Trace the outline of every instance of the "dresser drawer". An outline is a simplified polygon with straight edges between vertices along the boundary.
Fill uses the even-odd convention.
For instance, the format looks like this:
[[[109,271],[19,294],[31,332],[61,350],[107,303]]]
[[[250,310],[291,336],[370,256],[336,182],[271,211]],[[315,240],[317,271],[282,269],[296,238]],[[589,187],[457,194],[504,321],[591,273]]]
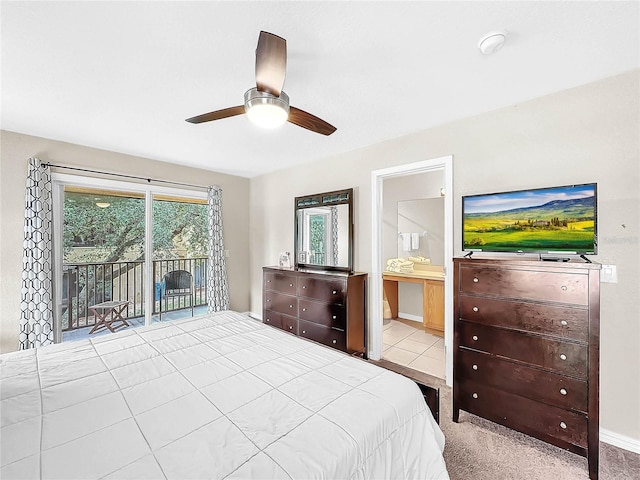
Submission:
[[[299,326],[299,321],[297,318],[286,315],[281,315],[281,328],[285,331],[293,334],[298,336]]]
[[[588,338],[588,310],[581,308],[564,307],[514,301],[459,294],[459,315],[461,319],[486,324],[557,336],[586,342]]]
[[[343,331],[323,326],[315,323],[299,320],[299,336],[345,351],[346,351],[346,333]]]
[[[339,304],[345,304],[347,286],[346,279],[338,278],[330,278],[326,279],[315,277],[300,277],[298,280],[298,287],[297,294],[302,297],[306,297]]]
[[[264,279],[265,283],[265,289],[276,291],[292,295],[296,295],[297,289],[297,283],[298,279],[295,275],[284,273],[267,272]]]
[[[586,345],[582,344],[552,339],[545,337],[464,321],[459,321],[457,334],[460,346],[493,354],[499,356],[513,359],[563,374],[570,375],[582,379],[586,379],[588,360],[588,350]]]
[[[299,298],[299,318],[329,327],[346,330],[346,310],[344,305],[315,301]]]
[[[587,449],[587,417],[582,414],[562,409],[493,388],[472,382],[454,383],[459,408],[506,426],[534,436],[542,435],[544,441],[549,441],[549,437]]]
[[[297,318],[277,312],[270,310],[264,310],[263,323],[279,328],[286,331],[290,333],[297,333],[298,327],[298,322]]]
[[[476,267],[463,265],[460,269],[460,281],[459,288],[462,293],[485,294],[499,296],[583,305],[588,305],[588,278],[587,274],[571,273],[560,274],[556,272],[520,269]]]
[[[294,316],[298,315],[298,299],[295,297],[271,291],[264,291],[264,303],[263,308]]]
[[[274,310],[264,309],[263,314],[263,323],[273,326],[273,327],[282,328],[282,321],[281,319],[284,315],[278,312],[272,311]]]
[[[461,349],[456,360],[455,369],[455,381],[460,382],[474,382],[562,408],[586,413],[588,406],[588,391],[586,382],[562,375],[515,363],[484,353]]]

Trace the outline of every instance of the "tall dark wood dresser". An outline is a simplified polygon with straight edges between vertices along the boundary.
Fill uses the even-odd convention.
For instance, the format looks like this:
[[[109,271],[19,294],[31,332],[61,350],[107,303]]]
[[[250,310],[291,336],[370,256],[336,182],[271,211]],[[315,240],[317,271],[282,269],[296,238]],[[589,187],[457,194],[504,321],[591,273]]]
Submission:
[[[599,265],[591,263],[455,258],[454,263],[454,357],[453,420],[458,423],[461,409],[588,458],[590,479],[598,479],[599,443]]]
[[[317,271],[310,271],[276,267],[263,267],[263,322],[291,333],[338,349],[353,354],[366,355],[366,273],[332,273]]]

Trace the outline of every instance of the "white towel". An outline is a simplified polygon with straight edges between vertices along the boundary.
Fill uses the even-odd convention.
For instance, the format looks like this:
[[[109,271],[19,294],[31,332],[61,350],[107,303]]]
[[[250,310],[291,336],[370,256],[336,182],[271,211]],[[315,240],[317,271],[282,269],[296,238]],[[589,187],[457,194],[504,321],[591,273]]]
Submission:
[[[411,248],[412,250],[416,250],[419,249],[419,234],[417,233],[411,233]]]
[[[411,250],[411,234],[407,233],[401,233],[400,235],[402,239],[402,245],[403,251],[407,251],[407,252]]]

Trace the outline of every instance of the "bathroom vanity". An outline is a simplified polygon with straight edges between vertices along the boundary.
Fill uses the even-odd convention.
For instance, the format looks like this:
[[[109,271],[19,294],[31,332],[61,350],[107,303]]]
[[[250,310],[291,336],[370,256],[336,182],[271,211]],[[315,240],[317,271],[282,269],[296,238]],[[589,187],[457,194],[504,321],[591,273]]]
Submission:
[[[422,284],[423,297],[423,326],[434,333],[441,335],[444,333],[444,275],[441,267],[433,266],[432,270],[420,271],[415,271],[412,273],[401,273],[384,271],[383,276],[383,282],[384,294],[389,304],[391,310],[392,318],[397,318],[398,314],[398,283],[401,282]]]

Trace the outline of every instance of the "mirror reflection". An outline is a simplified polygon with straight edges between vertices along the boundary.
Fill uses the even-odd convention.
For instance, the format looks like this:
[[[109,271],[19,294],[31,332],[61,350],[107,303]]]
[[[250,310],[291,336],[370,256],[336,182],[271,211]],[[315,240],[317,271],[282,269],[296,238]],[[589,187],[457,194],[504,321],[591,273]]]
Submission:
[[[444,197],[431,198],[401,201],[397,203],[398,214],[397,219],[398,238],[397,257],[420,257],[429,258],[432,264],[439,265],[444,265]]]
[[[351,270],[352,230],[352,189],[296,198],[296,241],[295,258],[297,267],[319,268],[333,270]]]

